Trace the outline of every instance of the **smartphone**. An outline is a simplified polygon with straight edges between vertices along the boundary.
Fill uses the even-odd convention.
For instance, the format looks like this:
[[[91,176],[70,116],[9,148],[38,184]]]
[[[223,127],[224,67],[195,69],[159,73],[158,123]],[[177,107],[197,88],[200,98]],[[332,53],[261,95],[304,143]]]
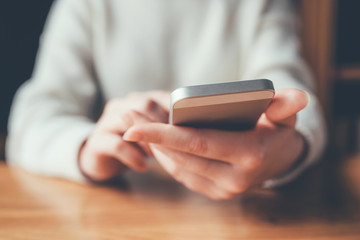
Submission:
[[[228,82],[191,86],[182,87],[175,90],[171,93],[171,103],[169,120],[170,124],[199,128],[206,128],[226,130],[246,130],[254,128],[259,118],[269,105],[275,93],[274,87],[272,81],[267,79],[252,80]]]

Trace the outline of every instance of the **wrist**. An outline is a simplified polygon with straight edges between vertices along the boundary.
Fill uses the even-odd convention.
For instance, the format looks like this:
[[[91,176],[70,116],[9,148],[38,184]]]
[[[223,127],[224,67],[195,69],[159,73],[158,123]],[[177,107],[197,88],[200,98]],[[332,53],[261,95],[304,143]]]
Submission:
[[[297,132],[296,133],[298,136],[300,143],[300,150],[296,155],[296,156],[288,168],[279,175],[280,177],[288,174],[288,173],[293,171],[301,165],[306,159],[308,155],[309,149],[309,145],[307,141],[303,135],[301,133]]]
[[[307,140],[301,133],[296,131],[295,136],[294,142],[297,147],[293,148],[288,148],[287,151],[289,153],[295,153],[292,155],[288,155],[288,160],[284,159],[287,163],[283,169],[276,174],[270,177],[265,181],[263,182],[262,186],[266,188],[270,188],[282,185],[288,183],[299,175],[303,170],[305,165],[308,158],[310,148],[309,144]]]

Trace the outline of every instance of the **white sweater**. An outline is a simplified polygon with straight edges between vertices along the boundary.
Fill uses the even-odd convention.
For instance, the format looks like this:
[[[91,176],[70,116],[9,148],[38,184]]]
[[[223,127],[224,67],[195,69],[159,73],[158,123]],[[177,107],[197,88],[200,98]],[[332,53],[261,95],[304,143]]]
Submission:
[[[59,0],[54,5],[42,37],[38,56],[32,79],[22,86],[18,92],[11,112],[7,150],[7,158],[10,164],[17,165],[37,173],[80,181],[84,178],[78,169],[77,158],[79,147],[94,128],[95,122],[105,102],[112,98],[121,97],[132,91],[143,91],[157,89],[171,90],[179,86],[226,81],[267,78],[272,80],[276,89],[289,88],[298,88],[312,93],[312,102],[298,114],[297,130],[304,135],[311,147],[306,159],[299,167],[281,178],[268,181],[267,186],[281,184],[295,177],[316,160],[324,147],[325,137],[325,130],[321,112],[314,91],[312,80],[305,64],[299,55],[299,43],[296,30],[297,24],[295,15],[288,1],[284,0],[102,0]]]

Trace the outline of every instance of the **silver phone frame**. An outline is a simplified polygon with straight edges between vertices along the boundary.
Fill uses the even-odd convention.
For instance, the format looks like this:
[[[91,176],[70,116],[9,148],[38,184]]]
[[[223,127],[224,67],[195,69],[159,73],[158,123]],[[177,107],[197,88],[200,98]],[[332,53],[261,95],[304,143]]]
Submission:
[[[174,123],[173,114],[174,111],[179,108],[208,106],[218,104],[223,104],[258,100],[265,99],[272,99],[275,93],[275,90],[272,81],[268,79],[257,79],[253,80],[246,80],[199,85],[188,86],[175,89],[170,96],[170,107],[169,124],[178,124]]]

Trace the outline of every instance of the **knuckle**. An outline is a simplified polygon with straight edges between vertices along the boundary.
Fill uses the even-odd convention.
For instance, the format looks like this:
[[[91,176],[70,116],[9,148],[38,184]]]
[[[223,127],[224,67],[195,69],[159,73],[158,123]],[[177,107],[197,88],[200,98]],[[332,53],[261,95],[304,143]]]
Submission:
[[[135,111],[133,110],[130,110],[126,111],[123,115],[122,113],[121,120],[126,124],[124,125],[131,126],[134,124],[134,119]]]
[[[220,194],[219,195],[217,200],[226,200],[234,198],[234,197],[237,195],[231,192],[225,191]]]
[[[157,102],[154,100],[150,98],[149,98],[145,99],[145,100],[143,104],[143,108],[145,112],[149,112],[152,111],[157,108]]]
[[[230,175],[223,179],[223,180],[221,183],[222,188],[230,193],[234,195],[236,195],[240,194],[244,192],[249,188],[249,184],[244,180],[244,178],[234,174],[230,174]]]
[[[218,191],[213,191],[207,194],[208,197],[212,199],[217,201],[226,200],[233,198],[236,195],[229,191],[224,191],[216,190]]]
[[[168,141],[168,138],[166,134],[170,132],[171,130],[171,126],[166,126],[166,131],[163,132],[159,131],[153,132],[153,138],[155,143],[156,141],[156,143],[161,145],[167,142],[165,141]],[[177,157],[176,159],[178,159]]]
[[[234,194],[239,194],[243,193],[247,190],[249,189],[249,185],[243,181],[235,181],[237,182],[233,182],[231,192]]]
[[[201,135],[199,134],[197,134],[197,136],[190,138],[188,142],[188,147],[190,151],[190,152],[195,153],[203,153],[203,154],[207,152],[208,151],[208,147],[206,139]]]
[[[138,115],[138,112],[134,110],[131,109],[122,114],[121,119],[125,125],[129,127],[133,125],[135,120]]]
[[[113,150],[115,153],[121,151],[123,149],[124,145],[125,144],[123,140],[119,137],[115,143],[114,142]]]
[[[261,167],[263,163],[263,158],[264,160],[263,154],[259,151],[254,153],[253,153],[246,157],[241,161],[241,167],[243,170],[251,172],[251,171],[255,171]]]
[[[262,161],[261,159],[257,157],[252,157],[254,158],[251,158],[244,162],[244,168],[249,171],[253,171],[257,169],[261,166]]]

